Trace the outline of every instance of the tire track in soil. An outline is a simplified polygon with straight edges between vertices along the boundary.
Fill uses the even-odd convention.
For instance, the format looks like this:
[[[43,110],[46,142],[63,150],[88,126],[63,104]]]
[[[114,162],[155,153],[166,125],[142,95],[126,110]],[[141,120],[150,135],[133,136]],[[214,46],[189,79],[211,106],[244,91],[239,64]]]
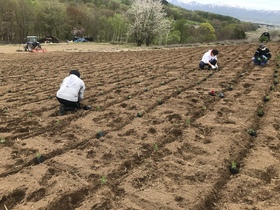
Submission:
[[[123,164],[128,166],[133,165],[135,164],[137,168],[137,163],[139,162],[139,158],[137,153],[134,153],[135,157],[130,160],[128,160]],[[115,170],[118,172],[114,173],[118,175],[115,177],[113,177],[117,180],[124,179],[123,178],[121,174],[121,173],[123,170],[123,166],[122,166]],[[143,157],[148,157],[151,152],[151,150],[149,146],[147,148],[147,145],[143,145],[143,149],[141,150],[147,150],[147,153],[144,153]],[[149,113],[150,112],[160,107],[155,104],[151,106],[147,109]],[[170,100],[170,98],[174,97],[176,93],[172,93],[172,94],[165,96],[166,105],[167,103],[168,105],[168,100]],[[120,132],[122,132],[121,129],[128,124],[132,123],[132,121],[128,121],[130,122],[126,123],[119,127],[119,133]],[[170,139],[167,139],[165,143],[164,139],[162,145],[158,145],[164,147],[164,144],[170,143]],[[195,83],[194,85],[189,87],[189,88],[184,89],[183,92],[184,92],[197,86],[196,85]],[[112,103],[105,108],[108,108],[116,104],[117,103]],[[162,156],[159,157],[159,159],[161,159],[166,155],[169,153],[165,154],[163,152]],[[214,105],[215,101],[209,101],[210,105]],[[84,117],[87,115],[89,115],[89,113],[87,113],[85,114],[80,116],[80,117]],[[131,168],[127,167],[129,172],[133,170],[133,168]],[[195,119],[194,120],[199,118],[200,117],[196,116],[191,119]],[[108,188],[110,188],[110,190],[113,190],[115,186],[113,186]],[[59,201],[63,201],[64,199],[64,197],[59,200]],[[55,203],[51,205],[54,206],[55,206],[57,202],[54,202]],[[204,80],[200,85],[200,86],[204,84]],[[115,176],[113,172],[111,177]],[[167,129],[171,129],[173,128],[172,126]],[[104,201],[104,205],[110,205],[105,203]],[[70,198],[74,196],[69,195]],[[172,81],[176,81],[174,80],[169,81],[172,83]],[[72,119],[74,119],[75,118],[74,115]],[[88,141],[84,141],[86,145],[86,143]],[[213,76],[212,74],[212,78],[215,79]],[[158,88],[159,86],[155,87]],[[55,154],[53,157],[56,156]],[[117,183],[119,181],[116,181],[116,182]],[[67,119],[70,120],[72,120],[71,119]],[[138,169],[140,167],[139,165]],[[169,84],[168,82],[167,85]],[[117,102],[120,103],[122,102]],[[117,131],[118,133],[118,130],[116,130]],[[110,173],[109,176],[110,178]]]

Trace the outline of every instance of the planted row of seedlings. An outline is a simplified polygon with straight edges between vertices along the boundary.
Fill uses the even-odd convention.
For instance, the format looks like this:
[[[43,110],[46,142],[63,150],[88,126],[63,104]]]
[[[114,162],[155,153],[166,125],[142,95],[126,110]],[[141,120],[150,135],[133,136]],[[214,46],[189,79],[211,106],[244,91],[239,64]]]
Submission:
[[[254,118],[254,120],[252,123],[252,127],[248,129],[245,129],[245,132],[251,137],[249,141],[241,148],[239,148],[238,153],[235,157],[232,157],[232,159],[228,166],[229,172],[233,175],[238,174],[241,166],[241,163],[243,159],[248,153],[251,149],[254,138],[257,137],[257,131],[259,123],[258,122],[259,118]],[[263,97],[263,105],[257,108],[257,115],[260,117],[264,116],[264,109],[265,103],[266,103],[270,101],[270,94],[272,90],[273,92],[275,87],[278,83],[278,70],[275,70],[274,73],[273,85],[270,87],[270,91]],[[208,197],[207,198],[204,203],[201,209],[208,209],[206,210],[216,209],[214,203],[218,203],[221,194],[217,191],[218,192],[214,191],[214,193]],[[221,188],[228,182],[225,180],[221,180],[216,183],[216,185],[217,185]],[[225,90],[226,91],[230,91],[234,89],[233,85],[229,85]],[[236,78],[235,83],[237,83],[240,77],[241,79],[245,74],[241,73],[239,78]]]
[[[268,89],[268,94],[266,94],[263,98],[263,102],[266,103],[270,101],[270,93],[275,90],[275,86],[278,85],[279,77],[279,73],[278,69],[276,69],[274,70],[273,79],[273,84],[271,85],[269,91]],[[239,170],[239,164],[237,164],[234,160],[229,167],[232,174],[236,174]],[[265,105],[263,103],[263,105],[258,107],[256,112],[259,117],[263,117],[265,113],[264,114],[264,109]],[[256,129],[250,128],[247,131],[247,133],[251,136],[255,137],[257,136],[257,132]]]

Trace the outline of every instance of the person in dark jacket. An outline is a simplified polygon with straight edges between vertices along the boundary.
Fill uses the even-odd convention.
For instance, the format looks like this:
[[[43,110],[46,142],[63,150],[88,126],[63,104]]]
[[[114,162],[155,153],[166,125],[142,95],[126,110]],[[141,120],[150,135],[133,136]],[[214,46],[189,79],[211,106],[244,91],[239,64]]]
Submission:
[[[262,45],[261,43],[255,52],[254,57],[252,59],[255,65],[265,66],[267,63],[271,58],[271,54],[269,49],[262,43]]]
[[[267,39],[264,41],[270,41],[270,36],[269,32],[263,32],[260,37],[261,39],[263,38]]]

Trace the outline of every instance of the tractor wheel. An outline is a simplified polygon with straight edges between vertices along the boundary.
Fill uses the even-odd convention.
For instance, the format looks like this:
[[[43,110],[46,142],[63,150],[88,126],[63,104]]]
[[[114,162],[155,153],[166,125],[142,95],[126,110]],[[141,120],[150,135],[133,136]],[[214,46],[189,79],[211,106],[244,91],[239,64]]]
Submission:
[[[27,51],[31,52],[33,48],[32,44],[28,44],[26,47]]]

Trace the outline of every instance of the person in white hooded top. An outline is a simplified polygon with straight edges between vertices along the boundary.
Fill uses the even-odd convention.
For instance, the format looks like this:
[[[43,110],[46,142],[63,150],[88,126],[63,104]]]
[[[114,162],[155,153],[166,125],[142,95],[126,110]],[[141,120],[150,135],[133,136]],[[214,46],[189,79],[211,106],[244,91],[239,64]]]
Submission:
[[[60,103],[60,107],[59,112],[60,115],[64,115],[65,111],[69,111],[82,108],[81,107],[80,102],[84,97],[85,85],[84,81],[80,78],[80,74],[78,70],[71,70],[69,74],[70,75],[65,78],[64,78],[56,95],[57,99]],[[91,107],[87,106],[82,107],[85,109],[89,109]]]

